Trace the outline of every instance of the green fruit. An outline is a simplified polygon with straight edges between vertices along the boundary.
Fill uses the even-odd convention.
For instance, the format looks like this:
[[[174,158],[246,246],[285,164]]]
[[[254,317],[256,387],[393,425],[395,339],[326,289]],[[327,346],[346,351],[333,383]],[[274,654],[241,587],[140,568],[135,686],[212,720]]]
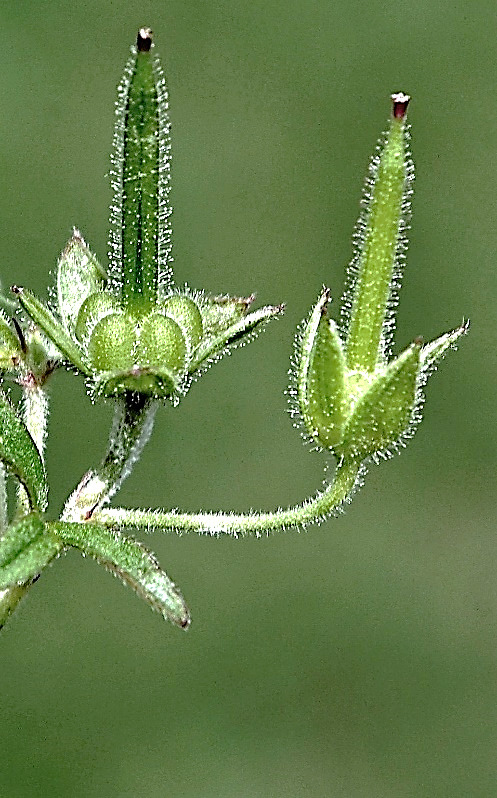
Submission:
[[[104,372],[128,371],[133,368],[135,361],[134,355],[136,334],[136,323],[131,317],[120,313],[111,313],[100,320],[94,327],[88,346],[88,354],[94,370]]]
[[[170,318],[157,313],[152,313],[144,318],[141,322],[139,340],[137,346],[135,362],[138,368],[164,369],[174,372],[181,372],[185,369],[187,351],[185,339],[181,329],[177,323]]]
[[[87,297],[80,307],[77,319],[75,331],[77,337],[79,341],[84,342],[98,322],[105,316],[119,310],[119,302],[117,298],[108,292],[96,292]]]
[[[174,320],[179,326],[183,332],[186,339],[189,342],[191,351],[197,346],[202,338],[203,330],[202,316],[198,307],[195,301],[189,297],[182,295],[174,295],[167,298],[163,304],[163,308],[166,316]]]

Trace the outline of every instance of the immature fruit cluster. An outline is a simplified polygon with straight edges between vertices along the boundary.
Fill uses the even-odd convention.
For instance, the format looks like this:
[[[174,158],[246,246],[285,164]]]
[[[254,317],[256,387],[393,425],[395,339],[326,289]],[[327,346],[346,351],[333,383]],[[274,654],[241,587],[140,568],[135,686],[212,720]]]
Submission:
[[[201,292],[173,291],[146,305],[124,303],[120,295],[109,290],[104,272],[76,229],[59,259],[57,274],[57,315],[26,289],[13,288],[21,304],[57,348],[62,359],[85,374],[97,395],[115,396],[132,391],[156,398],[170,398],[175,403],[187,390],[192,380],[232,347],[242,344],[256,335],[265,322],[281,313],[283,306],[267,306],[248,314],[254,296],[243,298],[223,296],[210,297]]]
[[[114,196],[111,211],[110,258],[109,279],[77,229],[59,259],[57,274],[57,306],[56,313],[25,289],[13,288],[23,307],[57,349],[61,360],[75,367],[87,376],[93,394],[113,397],[132,392],[156,398],[168,398],[176,403],[195,377],[232,347],[250,340],[269,319],[281,313],[282,306],[268,306],[248,314],[253,298],[209,297],[202,292],[175,289],[170,264],[170,207],[168,203],[170,163],[170,146],[167,91],[159,63],[153,56],[152,32],[147,28],[141,28],[118,93],[117,114],[111,177]]]

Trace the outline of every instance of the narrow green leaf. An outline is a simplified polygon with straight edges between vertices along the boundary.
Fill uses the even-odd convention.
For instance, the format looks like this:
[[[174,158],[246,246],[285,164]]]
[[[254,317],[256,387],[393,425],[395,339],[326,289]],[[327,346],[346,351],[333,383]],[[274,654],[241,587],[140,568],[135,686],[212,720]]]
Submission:
[[[92,373],[83,361],[79,348],[66,331],[63,325],[54,315],[51,310],[27,289],[14,286],[12,289],[17,296],[20,303],[24,309],[63,355],[66,360],[88,376]]]
[[[63,543],[77,548],[84,554],[92,557],[109,570],[120,577],[123,582],[131,586],[149,605],[175,624],[186,629],[190,623],[189,611],[180,592],[159,565],[156,559],[146,548],[136,541],[126,537],[118,532],[112,532],[100,525],[90,521],[86,523],[56,522],[49,526]]]
[[[12,369],[14,365],[14,361],[20,357],[21,353],[21,346],[19,338],[14,331],[13,326],[0,306],[0,369]]]
[[[48,488],[44,466],[37,448],[30,434],[4,393],[0,391],[0,459],[5,463],[24,486],[28,495],[31,508],[44,511],[47,505]]]
[[[60,538],[48,530],[46,525],[37,514],[29,514],[18,523],[9,527],[0,540],[0,590],[17,585],[26,584],[39,575],[42,571],[63,549],[64,545]]]

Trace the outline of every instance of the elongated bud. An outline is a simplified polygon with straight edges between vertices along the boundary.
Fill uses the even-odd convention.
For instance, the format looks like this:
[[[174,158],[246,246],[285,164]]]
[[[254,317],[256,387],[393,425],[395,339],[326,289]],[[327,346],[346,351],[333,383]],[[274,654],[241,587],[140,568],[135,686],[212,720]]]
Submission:
[[[345,361],[342,344],[335,324],[327,315],[327,305],[329,301],[329,291],[325,289],[310,316],[300,341],[296,382],[299,405],[303,420],[308,432],[317,444],[326,448],[331,448],[341,441],[345,419]]]
[[[395,294],[400,284],[399,261],[403,253],[403,234],[413,172],[406,146],[406,116],[409,97],[401,93],[392,95],[392,114],[389,128],[382,151],[373,159],[370,169],[370,187],[365,216],[359,223],[360,248],[351,268],[353,275],[352,284],[347,297],[347,304],[352,305],[348,319],[347,362],[349,368],[370,373],[374,371],[378,363],[384,362],[385,346],[393,325],[391,310],[395,302]]]

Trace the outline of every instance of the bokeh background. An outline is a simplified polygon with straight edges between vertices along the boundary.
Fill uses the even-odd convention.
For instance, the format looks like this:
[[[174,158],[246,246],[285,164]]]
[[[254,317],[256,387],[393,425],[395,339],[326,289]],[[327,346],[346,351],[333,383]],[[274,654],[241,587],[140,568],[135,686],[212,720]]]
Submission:
[[[210,370],[178,409],[160,411],[154,438],[118,500],[131,506],[175,506],[186,509],[274,507],[299,501],[319,487],[324,460],[304,448],[285,411],[284,392],[294,330],[325,282],[339,298],[367,162],[387,118],[390,92],[401,89],[412,93],[413,150],[417,169],[412,236],[398,322],[398,347],[420,334],[429,339],[471,317],[472,331],[429,384],[424,424],[403,456],[371,469],[365,486],[344,516],[302,533],[290,532],[265,539],[222,540],[172,535],[146,539],[189,600],[194,622],[187,634],[167,624],[99,567],[72,552],[44,575],[4,631],[0,643],[0,797],[121,798],[145,795],[149,798],[492,798],[497,795],[495,457],[496,150],[497,10],[494,0],[368,0],[312,0],[84,2],[23,0],[1,3],[0,254],[3,284],[22,283],[46,296],[47,281],[74,224],[103,259],[106,251],[109,159],[115,89],[138,25],[153,26],[170,87],[174,143],[173,186],[175,259],[178,280],[219,293],[257,294],[261,303],[286,301],[287,315],[258,341]],[[103,454],[112,408],[88,404],[82,380],[61,372],[54,377],[48,463],[54,516],[76,481]]]

